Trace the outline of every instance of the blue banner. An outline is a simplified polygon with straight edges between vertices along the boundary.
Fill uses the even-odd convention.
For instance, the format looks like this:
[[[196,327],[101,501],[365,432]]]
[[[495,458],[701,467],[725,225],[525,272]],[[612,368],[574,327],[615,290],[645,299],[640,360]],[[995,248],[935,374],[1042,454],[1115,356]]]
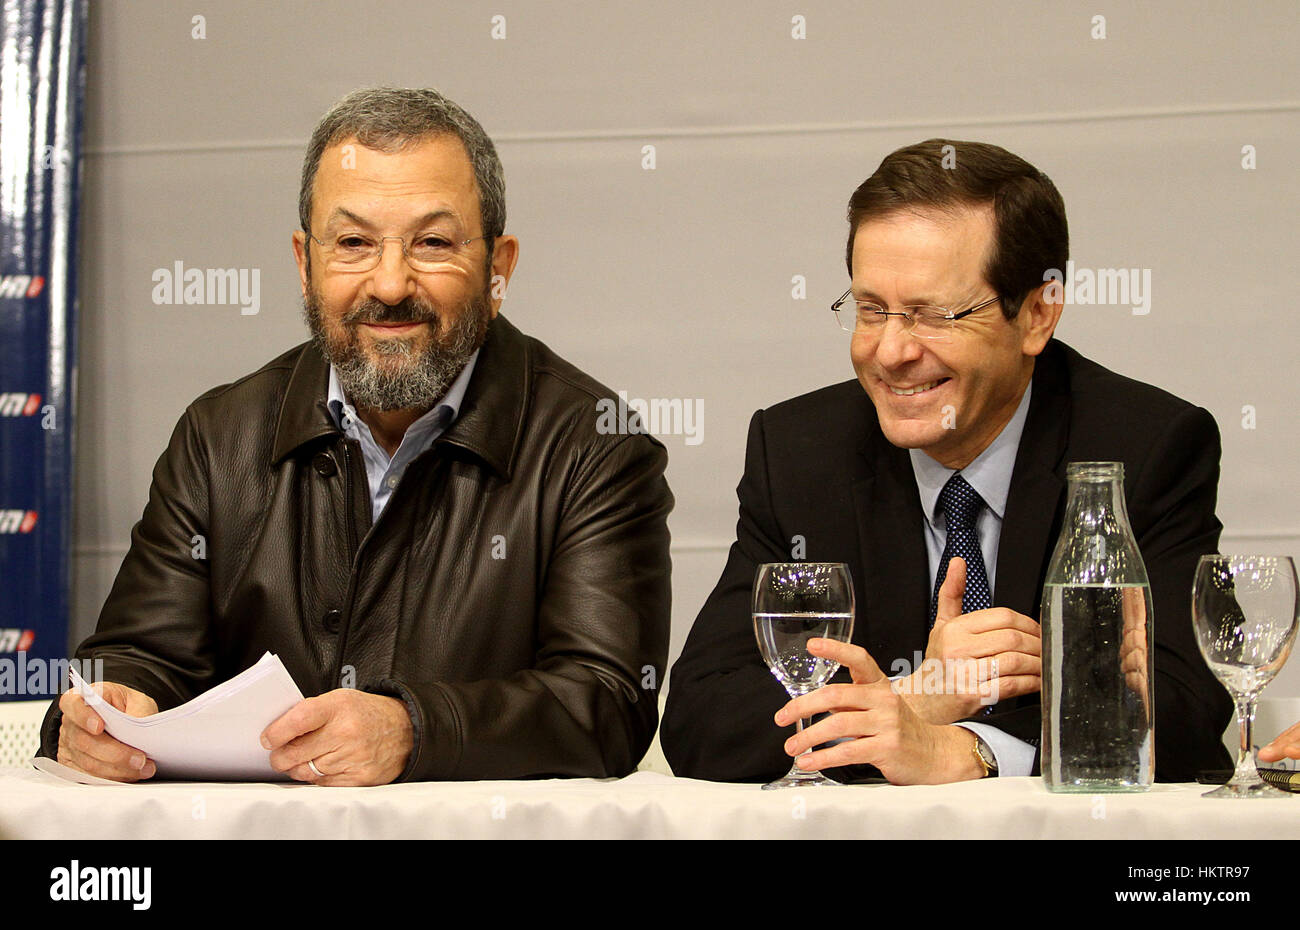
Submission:
[[[32,700],[57,695],[61,683],[53,672],[68,653],[67,634],[70,605],[71,494],[76,333],[76,245],[81,166],[80,145],[85,76],[84,55],[87,10],[85,0],[0,0],[4,11],[0,23],[0,700]]]

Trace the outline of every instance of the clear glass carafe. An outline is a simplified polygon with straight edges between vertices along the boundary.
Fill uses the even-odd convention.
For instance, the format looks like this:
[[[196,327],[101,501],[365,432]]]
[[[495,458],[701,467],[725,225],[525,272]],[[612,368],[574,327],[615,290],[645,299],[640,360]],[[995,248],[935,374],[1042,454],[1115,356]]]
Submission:
[[[1042,721],[1041,770],[1049,791],[1097,793],[1147,790],[1154,780],[1153,609],[1147,573],[1131,528],[1125,504],[1122,462],[1075,462],[1067,466],[1067,504],[1061,533],[1047,572],[1042,601]]]

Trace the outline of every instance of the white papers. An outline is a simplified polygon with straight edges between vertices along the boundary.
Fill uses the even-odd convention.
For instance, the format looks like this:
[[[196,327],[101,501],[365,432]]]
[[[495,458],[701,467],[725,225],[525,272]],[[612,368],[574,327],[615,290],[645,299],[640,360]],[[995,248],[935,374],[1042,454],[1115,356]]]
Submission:
[[[132,717],[109,705],[71,668],[69,672],[72,683],[104,721],[106,732],[120,741],[144,752],[157,766],[156,778],[216,781],[259,781],[284,780],[289,777],[272,769],[269,760],[270,752],[262,748],[259,737],[264,728],[304,698],[277,656],[267,652],[254,666],[186,703],[147,717]]]

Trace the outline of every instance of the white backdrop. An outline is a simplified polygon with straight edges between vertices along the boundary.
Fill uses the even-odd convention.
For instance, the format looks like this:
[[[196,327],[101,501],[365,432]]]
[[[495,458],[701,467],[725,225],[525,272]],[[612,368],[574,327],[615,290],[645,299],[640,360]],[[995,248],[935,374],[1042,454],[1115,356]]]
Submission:
[[[720,570],[733,532],[746,426],[754,409],[854,375],[828,306],[846,287],[844,210],[850,193],[893,148],[934,136],[997,142],[1051,175],[1066,199],[1075,265],[1150,271],[1149,313],[1113,306],[1068,306],[1057,335],[1099,362],[1208,407],[1223,431],[1222,548],[1300,554],[1300,487],[1293,359],[1298,342],[1295,217],[1300,213],[1296,150],[1300,149],[1300,20],[1295,2],[991,3],[731,2],[695,4],[339,2],[96,0],[91,4],[77,442],[74,642],[90,632],[145,501],[151,470],[185,404],[209,387],[235,379],[305,338],[290,247],[303,147],[316,120],[337,98],[361,85],[435,86],[475,114],[496,141],[507,172],[508,230],[521,238],[521,258],[504,310],[514,322],[608,385],[633,397],[703,401],[702,442],[669,434],[674,571],[673,658]],[[245,316],[237,305],[157,306],[151,298],[155,268],[190,267],[258,270],[261,310]],[[1294,660],[1269,693],[1300,695],[1300,660]]]

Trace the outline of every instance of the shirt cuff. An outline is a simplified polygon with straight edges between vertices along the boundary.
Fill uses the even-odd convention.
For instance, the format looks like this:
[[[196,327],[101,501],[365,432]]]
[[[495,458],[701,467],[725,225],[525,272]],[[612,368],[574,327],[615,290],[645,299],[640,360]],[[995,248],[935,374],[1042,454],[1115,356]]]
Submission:
[[[965,728],[985,740],[992,752],[997,763],[997,773],[998,777],[1025,776],[1031,775],[1036,751],[1032,745],[987,724],[961,722],[953,725]]]

